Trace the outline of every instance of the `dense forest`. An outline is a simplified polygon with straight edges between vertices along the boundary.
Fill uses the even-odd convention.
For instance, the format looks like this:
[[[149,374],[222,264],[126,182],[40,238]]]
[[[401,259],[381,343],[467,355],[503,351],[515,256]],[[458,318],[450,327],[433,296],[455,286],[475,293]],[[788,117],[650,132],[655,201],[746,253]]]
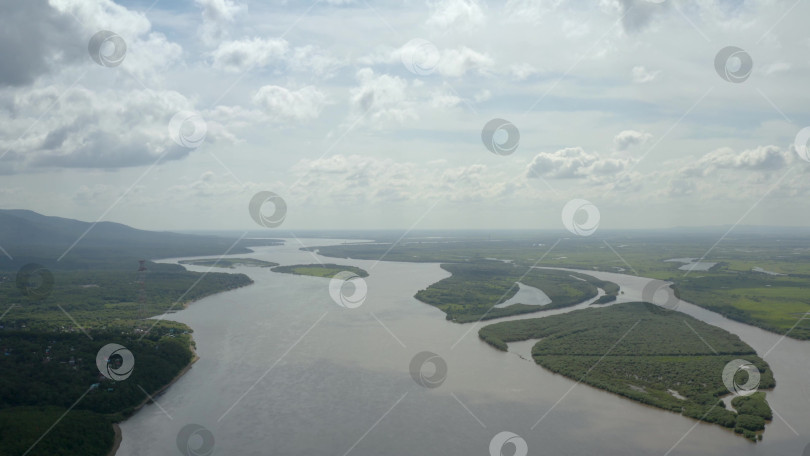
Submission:
[[[147,318],[179,310],[190,302],[209,295],[252,284],[252,280],[244,274],[190,272],[180,265],[151,262],[149,258],[174,255],[197,255],[248,252],[248,245],[275,245],[277,240],[239,241],[225,238],[149,232],[110,223],[91,224],[72,220],[42,216],[29,211],[0,211],[0,243],[10,255],[0,257],[0,442],[0,455],[71,455],[104,456],[110,451],[115,436],[111,425],[124,419],[151,396],[158,393],[191,363],[194,354],[190,327],[175,322]],[[104,375],[95,358],[106,344],[118,344],[130,352],[134,361],[130,376],[115,380]],[[114,368],[125,361],[118,353],[107,357],[105,369]],[[73,249],[68,249],[75,240],[80,239]]]
[[[597,296],[598,288],[604,289],[607,296],[616,296],[620,288],[614,283],[603,281],[587,275],[555,270],[520,267],[509,263],[483,260],[478,262],[441,264],[442,268],[450,272],[452,276],[430,285],[427,289],[418,291],[415,297],[421,301],[435,306],[445,312],[448,320],[461,323],[571,306]],[[543,306],[516,304],[501,308],[493,307],[508,300],[518,292],[517,282],[540,289],[553,301]]]
[[[758,389],[772,389],[775,385],[773,375],[767,363],[737,336],[681,313],[664,309],[649,303],[625,303],[603,308],[591,308],[545,318],[496,323],[479,330],[479,337],[497,349],[506,351],[508,342],[539,339],[531,351],[536,363],[556,373],[643,403],[683,414],[690,417],[728,427],[752,440],[760,439],[766,421],[772,418],[764,393],[735,398],[732,404],[737,411],[728,410],[720,398],[730,393],[722,378],[725,366],[731,361],[742,359],[756,367],[760,375]],[[734,380],[740,385],[746,382],[748,373],[738,370]]]

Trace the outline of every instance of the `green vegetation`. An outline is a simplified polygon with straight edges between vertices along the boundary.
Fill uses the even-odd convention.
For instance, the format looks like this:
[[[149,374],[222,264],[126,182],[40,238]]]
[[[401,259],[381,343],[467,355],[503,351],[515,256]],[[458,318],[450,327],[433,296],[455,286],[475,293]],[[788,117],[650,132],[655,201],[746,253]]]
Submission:
[[[111,424],[126,419],[150,395],[156,395],[191,363],[193,355],[191,329],[181,323],[146,318],[182,309],[189,302],[217,293],[251,284],[251,279],[243,274],[189,272],[180,265],[145,262],[146,271],[138,272],[140,259],[173,256],[192,256],[247,252],[250,245],[277,245],[277,240],[243,240],[236,243],[228,238],[142,231],[114,223],[102,222],[97,225],[22,211],[0,211],[0,243],[13,258],[0,255],[0,350],[0,455],[29,455],[74,455],[103,456],[109,452],[114,440]],[[109,343],[121,344],[132,352],[136,361],[130,378],[116,382],[101,375],[95,361],[99,349]],[[19,269],[29,263],[39,263],[52,274],[53,282],[36,280],[39,274],[31,276],[27,285],[34,288],[34,294],[18,288]],[[40,441],[35,443],[64,414],[64,418]],[[77,239],[81,239],[73,248],[68,249]]]
[[[62,334],[13,331],[2,333],[4,356],[0,357],[0,431],[0,454],[23,454],[57,418],[75,403],[73,410],[65,416],[59,427],[47,435],[29,454],[34,455],[69,454],[107,454],[112,443],[113,433],[111,423],[123,420],[134,412],[136,407],[148,398],[144,392],[154,395],[184,369],[192,359],[190,334],[163,329],[151,332],[142,339],[135,334],[123,335],[118,332],[93,332],[93,341],[82,334]],[[109,343],[116,343],[124,346],[132,352],[135,360],[134,370],[129,378],[119,381],[110,380],[101,375],[95,362],[98,349]],[[72,430],[88,427],[90,434],[80,431],[71,436]],[[30,430],[19,431],[22,427]]]
[[[505,351],[509,342],[541,338],[531,350],[535,362],[553,372],[636,401],[730,428],[752,440],[758,438],[756,432],[763,430],[765,420],[771,419],[771,412],[763,392],[734,400],[736,412],[725,409],[720,397],[729,393],[721,378],[726,363],[736,359],[746,359],[760,371],[760,389],[769,389],[775,386],[773,375],[767,363],[756,355],[755,351],[735,335],[678,312],[669,311],[648,303],[625,303],[603,308],[591,308],[545,318],[496,323],[479,330],[479,337],[497,349]],[[737,384],[745,384],[747,374],[738,371]],[[685,400],[675,397],[674,392],[683,396]]]
[[[272,269],[273,272],[294,274],[297,275],[305,275],[317,277],[331,278],[341,271],[346,271],[351,272],[360,277],[368,277],[368,272],[358,267],[334,264],[309,264],[307,265],[299,265],[277,266]]]
[[[202,259],[182,260],[178,262],[181,264],[185,264],[189,265],[215,267],[226,268],[232,269],[238,266],[260,267],[264,268],[278,266],[278,263],[249,258],[213,258],[209,259]]]
[[[521,267],[498,261],[483,261],[472,263],[452,264],[441,264],[442,268],[450,272],[452,276],[431,285],[426,289],[416,293],[415,297],[421,301],[434,306],[445,312],[448,320],[461,323],[571,306],[596,296],[598,292],[597,287],[605,290],[606,294],[615,296],[620,288],[614,283],[602,281],[590,276],[562,271]],[[516,304],[501,308],[493,307],[512,298],[518,291],[517,281],[541,290],[551,299],[551,303],[541,306],[536,305]]]
[[[807,233],[787,230],[764,233],[738,226],[731,236],[723,237],[721,243],[715,245],[724,232],[674,230],[666,231],[640,231],[627,233],[603,232],[588,238],[560,239],[561,233],[534,234],[525,232],[498,232],[495,240],[492,233],[430,233],[440,240],[421,238],[406,238],[393,247],[388,242],[393,235],[381,236],[380,243],[360,243],[311,248],[322,255],[342,258],[377,259],[385,255],[385,260],[414,262],[473,263],[490,257],[510,261],[518,267],[541,266],[617,272],[671,281],[676,292],[681,298],[732,319],[801,340],[810,339],[810,318],[804,318],[810,311],[810,298],[801,290],[810,287],[810,248],[807,243]],[[710,271],[688,271],[679,269],[684,263],[665,261],[674,258],[702,258],[705,254],[703,261],[717,263]],[[757,268],[783,275],[771,275],[761,272],[754,272]]]

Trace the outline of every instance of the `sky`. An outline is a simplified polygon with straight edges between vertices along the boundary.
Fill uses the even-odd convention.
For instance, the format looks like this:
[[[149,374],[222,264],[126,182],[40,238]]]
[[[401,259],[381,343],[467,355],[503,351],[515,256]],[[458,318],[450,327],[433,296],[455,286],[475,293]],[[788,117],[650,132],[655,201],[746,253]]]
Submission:
[[[791,0],[510,0],[296,1],[196,0],[34,0],[0,2],[0,206],[89,221],[107,220],[155,230],[246,229],[563,229],[585,236],[598,229],[733,225],[809,226],[808,177],[810,176],[808,85],[810,78],[810,2]]]

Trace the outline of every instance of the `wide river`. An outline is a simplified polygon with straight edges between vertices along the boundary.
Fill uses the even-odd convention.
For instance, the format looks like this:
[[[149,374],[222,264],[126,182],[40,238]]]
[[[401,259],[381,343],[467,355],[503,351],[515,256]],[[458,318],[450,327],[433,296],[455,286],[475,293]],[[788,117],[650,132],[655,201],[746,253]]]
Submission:
[[[478,324],[447,323],[441,311],[414,299],[414,293],[449,275],[436,264],[333,259],[302,251],[298,240],[288,240],[285,246],[263,247],[246,256],[286,264],[330,262],[361,267],[368,271],[366,301],[355,309],[340,307],[330,297],[328,279],[276,273],[264,268],[244,267],[223,271],[247,273],[256,284],[206,298],[168,317],[192,326],[200,359],[191,370],[151,404],[120,425],[124,437],[117,456],[178,454],[177,435],[187,424],[201,425],[214,437],[212,451],[198,454],[237,455],[487,455],[492,437],[505,430],[524,438],[530,455],[736,455],[801,456],[810,439],[810,343],[787,339],[725,318],[682,301],[678,310],[737,334],[771,364],[778,386],[766,395],[775,413],[761,443],[753,444],[723,428],[643,405],[551,373],[517,354],[528,351],[529,343],[511,345],[509,354],[497,351],[477,339]],[[413,356],[424,351],[436,352],[447,364],[446,380],[437,388],[425,388],[413,380],[408,368]],[[589,272],[594,276],[618,283],[624,292],[620,301],[639,300],[647,279],[622,274]],[[304,245],[329,245],[342,241],[302,238]],[[191,448],[205,446],[201,432],[190,437]],[[534,318],[571,310],[563,309],[519,317]],[[206,271],[208,267],[187,267],[191,270]],[[510,455],[511,445],[504,446],[504,455]]]

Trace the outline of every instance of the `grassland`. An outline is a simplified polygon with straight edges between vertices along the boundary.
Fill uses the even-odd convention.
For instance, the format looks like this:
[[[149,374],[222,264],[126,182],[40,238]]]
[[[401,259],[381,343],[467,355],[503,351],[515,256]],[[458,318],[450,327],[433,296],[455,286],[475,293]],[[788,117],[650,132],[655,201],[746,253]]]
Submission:
[[[730,393],[722,380],[723,368],[732,360],[743,359],[756,366],[760,373],[759,389],[772,389],[775,384],[769,365],[737,336],[678,312],[670,311],[648,303],[624,303],[604,308],[591,308],[545,318],[496,323],[479,329],[479,338],[500,350],[506,350],[509,342],[534,339],[540,339],[532,348],[532,356],[536,363],[553,372],[636,401],[730,428],[752,440],[760,439],[766,420],[771,420],[771,411],[762,392],[731,402],[737,411],[726,410],[720,397]],[[748,375],[738,371],[736,378],[739,385],[745,383]],[[686,399],[675,397],[673,391]]]
[[[202,259],[182,260],[178,263],[197,266],[203,266],[224,268],[228,268],[232,269],[238,266],[260,267],[264,268],[278,266],[278,263],[276,263],[250,258],[226,258],[218,259],[215,258],[211,259]]]
[[[330,278],[343,271],[347,271],[355,274],[360,277],[368,277],[368,272],[358,267],[334,264],[308,264],[306,265],[297,265],[277,266],[272,269],[273,272],[312,276],[317,277]]]
[[[441,267],[451,273],[451,277],[439,281],[416,293],[415,297],[421,301],[434,306],[445,312],[447,319],[459,323],[482,320],[571,306],[597,296],[598,288],[603,288],[607,295],[615,296],[619,291],[619,287],[614,283],[602,281],[590,276],[560,271],[528,268],[498,261],[481,260],[476,262],[453,264],[442,264]],[[540,289],[551,299],[551,303],[542,306],[517,303],[503,308],[493,307],[512,298],[518,291],[517,281],[527,285]]]

